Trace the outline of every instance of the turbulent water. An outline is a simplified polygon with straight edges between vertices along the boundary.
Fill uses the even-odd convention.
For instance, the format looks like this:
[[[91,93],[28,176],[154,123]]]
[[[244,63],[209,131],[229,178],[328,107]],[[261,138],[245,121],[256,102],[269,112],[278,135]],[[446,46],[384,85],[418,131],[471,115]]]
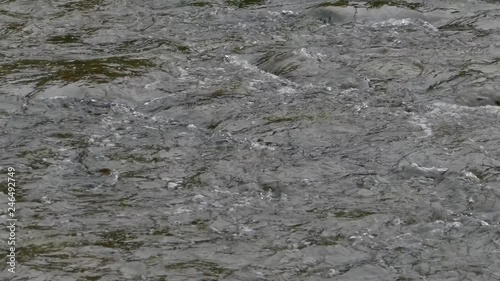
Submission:
[[[298,280],[500,280],[500,1],[398,1],[208,0],[204,1],[114,0],[51,1],[0,0],[0,168],[1,247],[6,255],[0,256],[0,280]],[[8,170],[15,167],[16,192],[15,273],[9,271]]]

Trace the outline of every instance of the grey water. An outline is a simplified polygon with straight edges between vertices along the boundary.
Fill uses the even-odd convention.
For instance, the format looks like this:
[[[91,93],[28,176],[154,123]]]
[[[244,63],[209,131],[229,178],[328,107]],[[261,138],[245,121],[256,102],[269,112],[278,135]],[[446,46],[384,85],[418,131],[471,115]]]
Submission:
[[[196,0],[143,1],[129,0],[0,0],[0,216],[1,280],[107,280],[300,280],[500,280],[500,1],[457,0],[411,1]],[[16,273],[8,272],[8,167],[16,169]]]

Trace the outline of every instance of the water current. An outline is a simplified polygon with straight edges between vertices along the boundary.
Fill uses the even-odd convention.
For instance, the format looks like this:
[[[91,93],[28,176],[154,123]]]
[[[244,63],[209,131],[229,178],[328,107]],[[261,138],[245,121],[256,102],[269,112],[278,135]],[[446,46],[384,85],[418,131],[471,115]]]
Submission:
[[[500,1],[453,0],[411,1],[200,0],[36,0],[0,0],[0,213],[1,233],[0,280],[24,281],[119,280],[244,280],[395,280],[500,280]],[[15,234],[15,270],[9,262],[11,233]],[[15,195],[9,190],[8,179],[16,179]],[[7,209],[15,196],[15,214]],[[7,228],[15,215],[15,232]],[[7,175],[10,166],[16,174]]]

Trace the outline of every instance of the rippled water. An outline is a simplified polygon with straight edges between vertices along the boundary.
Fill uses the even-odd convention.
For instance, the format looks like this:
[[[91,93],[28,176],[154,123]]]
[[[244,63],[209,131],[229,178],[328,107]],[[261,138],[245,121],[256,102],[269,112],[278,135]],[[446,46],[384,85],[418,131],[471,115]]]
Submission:
[[[2,280],[428,280],[500,280],[500,1],[336,1],[327,2],[294,0],[140,1],[92,0],[82,1],[41,1],[0,0],[0,123],[3,172],[10,166],[17,169],[17,223],[16,274],[9,273],[5,256],[1,258]],[[2,175],[0,200],[2,225],[7,225],[7,172]],[[2,232],[2,248],[7,249],[8,232]]]

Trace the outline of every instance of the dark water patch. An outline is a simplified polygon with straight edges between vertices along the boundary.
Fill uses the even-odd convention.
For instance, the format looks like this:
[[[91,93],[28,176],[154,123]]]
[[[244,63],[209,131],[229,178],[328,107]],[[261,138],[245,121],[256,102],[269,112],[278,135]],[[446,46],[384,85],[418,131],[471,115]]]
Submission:
[[[82,33],[86,35],[90,35],[89,36],[99,31],[101,29],[97,27],[83,27],[82,29]]]
[[[25,202],[25,195],[24,197],[25,192],[22,188],[25,182],[22,177],[19,177],[19,173],[15,178],[16,179],[15,186],[14,185],[15,190],[14,194],[15,200],[16,203]],[[13,188],[12,184],[10,187],[7,180],[4,180],[6,181],[0,183],[0,192],[5,193],[3,194],[7,195],[12,192],[9,191],[9,187]],[[11,183],[15,183],[13,182],[11,181]]]
[[[52,253],[61,251],[66,247],[76,246],[75,243],[67,242],[61,242],[59,243],[52,242],[38,245],[33,244],[16,248],[16,260],[23,263],[28,263],[38,258],[43,257]]]
[[[340,211],[334,212],[334,215],[339,218],[359,219],[375,214],[374,212],[361,210],[344,210]]]
[[[220,90],[217,90],[211,93],[210,96],[212,98],[217,98],[227,96],[229,94],[227,90],[222,89],[218,89]]]
[[[337,245],[341,246],[349,243],[348,238],[344,235],[333,229],[327,226],[322,229],[311,229],[306,231],[305,233],[300,230],[294,233],[304,233],[305,237],[299,240],[300,241],[292,246],[292,248],[302,249],[306,249],[311,247],[317,249],[330,246],[330,249],[335,249]]]
[[[465,81],[466,78],[471,77],[475,77],[479,74],[482,74],[482,72],[477,70],[469,69],[468,70],[467,65],[464,65],[462,70],[442,78],[445,78],[440,80],[439,80],[429,86],[427,89],[430,90],[441,88],[443,84],[448,87],[450,82],[459,83]]]
[[[190,53],[190,48],[187,46],[179,44],[178,44],[175,46],[177,50],[181,52],[181,53],[188,54]]]
[[[202,100],[210,101],[215,102],[214,100],[216,100],[226,98],[232,98],[238,96],[243,97],[241,96],[245,96],[244,90],[242,90],[242,86],[241,82],[234,82],[231,84],[224,88],[215,90],[216,91],[211,92],[208,94],[206,100],[204,97]]]
[[[173,51],[177,51],[184,54],[188,54],[192,52],[189,47],[181,43],[177,42],[173,40],[157,38],[144,38],[138,39],[127,40],[117,44],[116,43],[112,44],[113,52],[118,54],[121,53],[130,53],[145,52],[166,46]],[[107,46],[111,44],[106,44],[102,46]]]
[[[154,235],[163,236],[173,236],[173,234],[171,232],[171,228],[167,226],[164,227],[155,229],[152,234]]]
[[[146,164],[149,163],[156,163],[161,162],[164,160],[158,157],[152,156],[151,155],[151,151],[147,153],[137,151],[134,153],[125,153],[121,151],[113,154],[109,156],[110,161],[111,160],[116,161],[126,160],[130,162],[134,162]]]
[[[225,2],[227,5],[236,7],[241,8],[247,8],[260,5],[264,5],[266,2],[266,0],[226,0]]]
[[[0,15],[7,16],[15,19],[24,18],[28,18],[26,17],[30,15],[29,14],[31,13],[27,12],[24,13],[18,10],[14,12],[12,11],[0,8]]]
[[[256,66],[265,71],[281,77],[287,77],[287,75],[296,70],[301,66],[301,62],[297,61],[294,55],[287,52],[282,52],[271,51],[267,52],[256,60]]]
[[[119,202],[120,200],[115,196],[107,190],[101,189],[96,188],[101,182],[93,183],[89,182],[85,184],[80,184],[77,186],[72,187],[68,189],[68,194],[78,199],[78,203],[83,205],[94,204],[103,204],[98,207],[86,209],[85,212],[86,215],[93,214],[99,214],[103,212],[102,211],[104,204],[115,204],[112,202]]]
[[[470,31],[475,30],[474,26],[472,24],[453,22],[451,22],[439,27],[439,30],[444,31]]]
[[[428,78],[429,84],[427,90],[434,95],[438,96],[443,100],[452,103],[472,107],[489,106],[496,106],[500,101],[500,95],[498,87],[493,81],[496,72],[499,68],[498,64],[494,59],[480,62],[476,62],[468,61],[464,62],[460,69],[453,73],[449,73],[441,75],[436,75],[432,78]]]
[[[191,189],[193,188],[205,186],[206,184],[202,179],[200,176],[203,174],[208,171],[208,167],[202,167],[195,170],[197,171],[188,176],[184,178],[183,182],[185,187],[185,188],[189,188]]]
[[[338,235],[330,236],[320,236],[313,239],[309,239],[314,245],[323,246],[332,246],[336,245],[341,244],[346,240],[346,237],[345,236],[341,234],[336,234]]]
[[[48,136],[55,138],[64,139],[68,139],[73,138],[74,135],[72,133],[66,132],[57,132],[59,133],[54,133]]]
[[[47,40],[48,43],[55,44],[69,44],[80,43],[80,35],[68,34],[64,35],[60,35],[51,37]]]
[[[130,196],[122,198],[119,201],[119,206],[123,208],[123,209],[133,207],[134,202],[133,197],[134,196]],[[105,170],[107,172],[108,169],[104,168],[106,169],[101,169],[99,172],[100,172],[103,170]],[[103,173],[104,176],[108,176],[111,174],[105,174]]]
[[[410,277],[403,276],[399,276],[394,280],[397,281],[414,281],[418,280],[418,279]]]
[[[82,60],[37,60],[35,59],[21,60],[1,65],[0,78],[6,78],[14,83],[20,83],[24,84],[35,83],[36,90],[41,90],[50,85],[59,83],[66,84],[80,81],[84,82],[101,84],[110,82],[118,78],[121,78],[142,75],[155,65],[151,60],[121,56],[114,57]],[[33,74],[21,82],[20,79],[9,79],[7,76],[20,73],[24,73],[28,68],[30,72],[37,71],[39,74]]]
[[[49,231],[53,229],[53,226],[41,225],[37,224],[35,225],[30,225],[23,227],[24,229],[35,230]],[[39,217],[35,217],[33,218],[40,219]]]
[[[191,224],[197,227],[197,229],[201,230],[202,231],[207,231],[209,228],[209,221],[211,220],[205,219],[196,219],[192,221]]]
[[[9,193],[8,189],[9,189],[8,183],[6,181],[1,183],[0,184],[0,192],[1,192],[7,195]]]
[[[76,148],[84,149],[89,147],[88,138],[85,136],[73,136],[75,137],[67,138],[59,138],[63,143],[64,145],[69,147]]]
[[[445,24],[437,28],[443,31],[457,32],[460,31],[468,31],[478,35],[479,37],[483,37],[489,35],[492,31],[496,29],[496,22],[489,19],[490,18],[488,15],[489,11],[482,11],[475,13],[470,13],[465,15],[461,15],[451,19]]]
[[[136,240],[137,236],[131,233],[124,230],[113,230],[115,231],[110,231],[102,233],[99,235],[101,239],[94,244],[96,245],[113,249],[119,249],[129,251],[137,249],[141,247],[145,243],[137,241],[132,240]]]
[[[309,8],[330,7],[328,6],[340,7],[345,7],[349,5],[349,1],[347,0],[337,0],[339,1],[331,2],[325,2],[315,5]]]
[[[221,103],[224,99],[228,99],[247,96],[243,91],[240,91],[240,86],[238,82],[234,83],[236,84],[230,85],[226,88],[208,92],[206,91],[201,91],[193,93],[187,93],[185,102],[181,105],[188,107],[186,108],[191,108],[202,105],[207,105],[211,104],[216,103],[220,100]]]
[[[150,179],[150,177],[144,175],[144,171],[140,170],[136,170],[132,171],[128,171],[120,173],[120,177],[126,179],[126,178],[135,179]]]
[[[209,2],[203,1],[184,1],[179,5],[182,7],[188,6],[197,7],[211,7],[213,4]]]
[[[278,123],[291,122],[297,122],[304,121],[318,123],[328,121],[332,117],[331,113],[325,112],[321,110],[317,110],[316,112],[312,112],[308,113],[303,112],[299,109],[300,110],[294,110],[285,114],[279,114],[268,116],[262,118],[267,121],[265,125]]]
[[[107,168],[101,168],[103,169],[99,169],[98,172],[105,176],[107,176],[111,175],[112,171],[111,169]]]
[[[384,6],[395,6],[408,8],[414,10],[418,8],[423,6],[423,4],[421,3],[402,1],[381,0],[376,0],[374,1],[370,1],[366,2],[366,6],[368,9],[379,8],[383,7]]]
[[[277,116],[273,117],[266,117],[267,121],[268,119],[268,124],[276,123],[289,122],[293,122],[299,119],[297,116],[282,116],[278,117]]]
[[[49,148],[37,148],[39,149],[31,150],[25,150],[18,153],[19,158],[28,160],[29,164],[30,167],[34,169],[39,169],[46,168],[52,164],[46,160],[51,160],[57,156],[57,153],[56,153]]]
[[[22,31],[25,27],[26,23],[12,22],[7,24],[2,28],[0,30],[0,35],[6,36],[14,34],[18,34],[22,32]]]
[[[301,115],[292,115],[276,116],[272,116],[266,117],[264,118],[268,121],[266,124],[280,123],[287,122],[295,122],[301,120],[306,120],[311,121],[315,120],[315,116],[311,115],[303,114],[299,114]]]
[[[215,130],[222,122],[221,120],[212,120],[207,126],[207,128],[211,130]]]

